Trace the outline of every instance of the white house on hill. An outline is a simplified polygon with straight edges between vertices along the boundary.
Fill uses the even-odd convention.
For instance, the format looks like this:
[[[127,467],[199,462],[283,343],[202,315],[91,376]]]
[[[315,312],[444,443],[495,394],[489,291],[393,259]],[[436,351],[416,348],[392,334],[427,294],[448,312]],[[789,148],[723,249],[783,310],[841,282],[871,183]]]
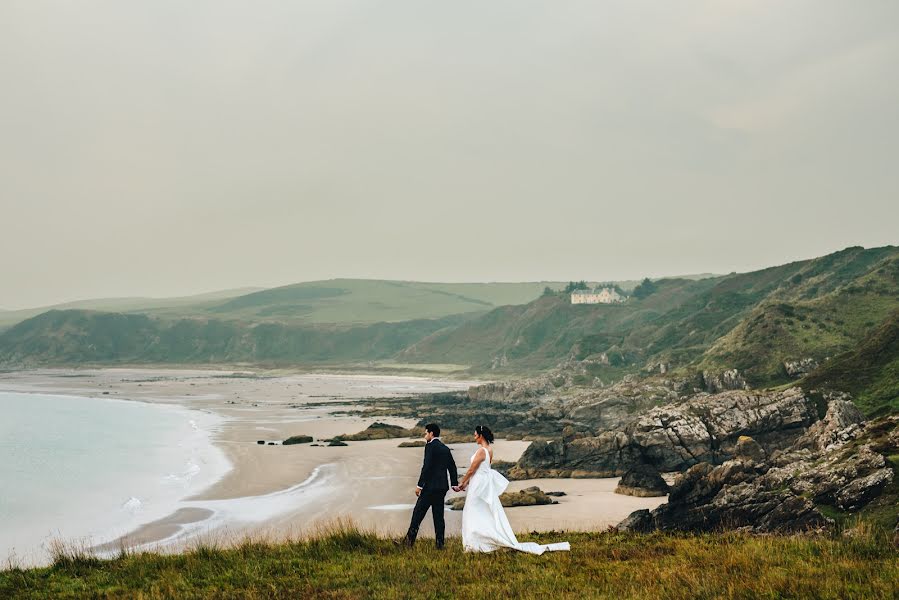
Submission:
[[[592,290],[576,290],[571,293],[571,304],[598,304],[600,303],[608,304],[624,302],[627,298],[620,294],[614,289],[609,287],[605,287],[600,289],[596,288]]]

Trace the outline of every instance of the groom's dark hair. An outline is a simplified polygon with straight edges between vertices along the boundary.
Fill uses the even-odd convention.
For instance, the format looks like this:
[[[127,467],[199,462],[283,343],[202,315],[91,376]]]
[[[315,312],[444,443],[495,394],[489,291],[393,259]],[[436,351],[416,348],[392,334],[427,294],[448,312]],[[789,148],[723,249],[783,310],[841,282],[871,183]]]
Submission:
[[[440,437],[440,426],[435,423],[430,423],[425,426],[425,431],[432,433],[436,437]]]

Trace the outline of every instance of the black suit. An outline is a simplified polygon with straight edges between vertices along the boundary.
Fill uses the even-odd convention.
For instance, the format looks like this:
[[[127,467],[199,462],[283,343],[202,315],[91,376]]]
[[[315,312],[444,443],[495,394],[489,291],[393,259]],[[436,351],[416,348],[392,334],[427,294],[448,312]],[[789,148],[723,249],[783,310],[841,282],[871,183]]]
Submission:
[[[410,526],[405,539],[409,545],[414,544],[420,525],[430,507],[434,523],[437,547],[441,548],[444,543],[445,526],[444,517],[444,500],[449,488],[447,475],[452,486],[458,485],[458,475],[456,466],[450,449],[436,438],[425,445],[423,468],[419,477],[418,486],[421,490],[414,508]]]

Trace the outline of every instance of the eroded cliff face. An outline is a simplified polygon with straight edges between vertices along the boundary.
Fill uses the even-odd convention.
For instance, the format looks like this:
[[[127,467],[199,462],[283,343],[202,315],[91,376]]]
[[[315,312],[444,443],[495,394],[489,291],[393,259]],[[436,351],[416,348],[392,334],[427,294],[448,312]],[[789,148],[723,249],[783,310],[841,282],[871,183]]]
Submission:
[[[513,477],[522,478],[580,476],[585,477],[618,476],[639,463],[647,463],[662,471],[682,471],[701,462],[720,463],[732,457],[739,436],[753,436],[768,453],[788,446],[804,433],[808,427],[820,419],[819,402],[798,388],[775,392],[756,392],[737,390],[713,394],[701,393],[688,400],[675,402],[649,409],[621,424],[619,429],[601,432],[597,435],[569,441],[536,442],[529,447],[511,473]]]

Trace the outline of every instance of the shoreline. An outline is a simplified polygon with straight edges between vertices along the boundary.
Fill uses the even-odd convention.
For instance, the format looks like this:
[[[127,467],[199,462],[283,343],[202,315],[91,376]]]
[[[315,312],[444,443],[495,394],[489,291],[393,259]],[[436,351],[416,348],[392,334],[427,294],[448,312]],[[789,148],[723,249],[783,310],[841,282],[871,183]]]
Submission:
[[[399,535],[406,529],[415,497],[412,492],[421,462],[421,448],[397,448],[402,439],[351,442],[345,447],[301,445],[281,446],[280,441],[292,435],[312,435],[316,440],[361,431],[377,420],[410,427],[416,420],[390,417],[369,418],[330,414],[353,404],[357,399],[400,397],[423,392],[463,389],[478,382],[412,376],[312,373],[285,375],[214,370],[113,368],[96,370],[37,370],[0,373],[0,390],[46,394],[73,395],[148,403],[216,414],[221,423],[209,437],[232,467],[203,489],[179,500],[170,514],[146,522],[115,540],[105,540],[94,547],[101,552],[117,551],[121,545],[174,551],[200,536],[257,536],[277,540],[315,530],[326,522],[345,517],[385,535]],[[508,514],[515,531],[602,529],[619,521],[638,508],[654,508],[667,498],[636,498],[612,493],[619,478],[530,480],[510,482],[510,492],[537,484],[545,491],[565,491],[557,505],[510,508]],[[496,440],[496,460],[516,460],[531,442]],[[459,469],[464,471],[475,444],[451,444]],[[446,510],[447,534],[454,535],[461,526],[461,512]],[[421,536],[433,536],[431,521],[427,518]],[[326,397],[334,403],[319,404]]]

